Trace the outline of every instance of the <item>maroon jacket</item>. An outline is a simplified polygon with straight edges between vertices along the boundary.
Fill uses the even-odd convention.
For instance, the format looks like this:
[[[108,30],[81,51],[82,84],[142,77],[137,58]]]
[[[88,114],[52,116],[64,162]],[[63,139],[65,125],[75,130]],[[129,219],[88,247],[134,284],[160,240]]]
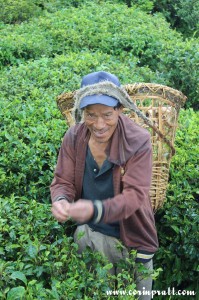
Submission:
[[[114,193],[114,197],[103,200],[104,214],[102,221],[105,223],[110,223],[116,221],[120,221],[120,238],[127,247],[131,247],[137,250],[152,252],[157,251],[158,243],[153,211],[149,197],[149,191],[151,183],[152,163],[152,149],[150,139],[150,134],[147,130],[142,128],[127,117],[121,113],[115,132],[112,137],[109,149],[107,149],[107,156],[109,161],[115,164],[113,171]],[[85,124],[81,123],[70,128],[65,134],[60,151],[53,181],[50,188],[52,201],[61,196],[65,196],[70,202],[75,201],[81,198],[82,187],[86,154],[87,147],[90,136],[90,133]]]

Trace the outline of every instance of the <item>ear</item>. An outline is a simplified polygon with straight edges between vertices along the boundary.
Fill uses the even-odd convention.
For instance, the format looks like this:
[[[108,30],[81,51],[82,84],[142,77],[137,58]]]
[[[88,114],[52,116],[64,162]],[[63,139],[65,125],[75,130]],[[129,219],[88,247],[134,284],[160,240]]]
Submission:
[[[121,113],[123,112],[123,105],[122,104],[118,110],[120,114]]]

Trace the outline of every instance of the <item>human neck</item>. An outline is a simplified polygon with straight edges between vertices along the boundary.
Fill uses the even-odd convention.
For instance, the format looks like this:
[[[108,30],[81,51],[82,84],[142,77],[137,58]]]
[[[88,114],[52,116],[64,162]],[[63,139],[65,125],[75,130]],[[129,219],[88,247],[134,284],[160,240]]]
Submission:
[[[100,143],[95,140],[91,138],[90,137],[89,143],[89,147],[92,154],[99,167],[100,167],[104,164],[103,163],[107,156],[105,152],[109,142]]]
[[[92,146],[97,148],[101,151],[105,151],[109,143],[109,141],[103,142],[99,142],[94,139],[91,137],[90,136],[89,145],[90,146]]]

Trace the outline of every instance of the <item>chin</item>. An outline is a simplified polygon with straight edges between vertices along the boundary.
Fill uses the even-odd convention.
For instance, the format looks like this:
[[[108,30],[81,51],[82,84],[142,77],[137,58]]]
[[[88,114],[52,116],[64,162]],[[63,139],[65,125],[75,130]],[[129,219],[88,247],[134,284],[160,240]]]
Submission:
[[[94,138],[96,142],[101,143],[106,143],[111,139],[109,138]]]

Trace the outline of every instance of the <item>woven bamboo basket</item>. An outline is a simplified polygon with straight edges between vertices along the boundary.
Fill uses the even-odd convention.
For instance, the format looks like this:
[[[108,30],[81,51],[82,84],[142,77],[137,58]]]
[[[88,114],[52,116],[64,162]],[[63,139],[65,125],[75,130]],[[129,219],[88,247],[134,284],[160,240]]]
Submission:
[[[133,102],[145,116],[145,118],[143,118],[132,110],[124,108],[123,113],[127,115],[135,122],[141,126],[149,130],[151,134],[151,138],[153,153],[152,182],[150,192],[150,197],[153,209],[155,211],[162,207],[165,200],[169,176],[169,171],[171,159],[175,153],[174,142],[180,108],[184,105],[186,98],[180,91],[171,88],[167,86],[150,83],[136,83],[134,84],[128,84],[123,86],[126,90]],[[70,126],[74,125],[75,121],[72,115],[72,109],[74,102],[74,97],[75,91],[73,92],[63,93],[57,97],[57,104],[62,114],[66,119],[68,125]]]

